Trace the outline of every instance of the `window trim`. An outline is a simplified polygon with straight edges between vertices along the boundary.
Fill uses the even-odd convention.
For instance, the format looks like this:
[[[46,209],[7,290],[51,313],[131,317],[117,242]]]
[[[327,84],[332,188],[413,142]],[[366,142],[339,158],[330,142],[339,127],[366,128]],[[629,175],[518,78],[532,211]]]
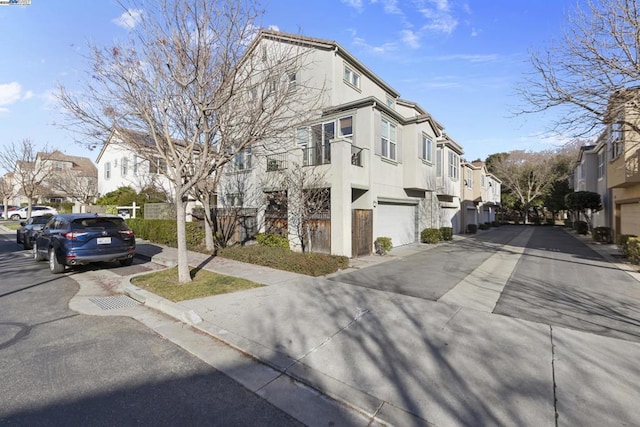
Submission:
[[[459,155],[452,151],[448,151],[448,177],[453,180],[459,180],[459,172],[460,162]]]
[[[111,162],[109,161],[110,162],[106,162],[104,166],[104,176],[105,180],[110,180],[111,176]]]
[[[421,145],[420,150],[421,148],[420,159],[430,164],[433,164],[433,149],[434,145],[433,143],[433,139],[429,137],[426,133],[421,133]]]
[[[345,64],[343,74],[343,81],[354,88],[360,91],[361,85],[361,74],[356,72],[353,67],[349,66],[350,65]]]
[[[393,162],[397,162],[398,152],[398,127],[397,123],[393,122],[385,117],[381,117],[381,123],[380,127],[381,131],[381,148],[380,153],[382,158],[393,161]],[[387,131],[388,135],[385,136],[384,127],[384,123],[386,123]],[[394,137],[392,140],[392,129],[394,129],[393,136]]]

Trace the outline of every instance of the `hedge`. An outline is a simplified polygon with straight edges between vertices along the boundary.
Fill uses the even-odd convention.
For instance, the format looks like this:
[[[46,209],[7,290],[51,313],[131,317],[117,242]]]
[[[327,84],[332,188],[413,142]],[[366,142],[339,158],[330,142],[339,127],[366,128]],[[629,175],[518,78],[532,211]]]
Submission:
[[[440,242],[443,238],[441,230],[436,228],[426,228],[421,231],[420,238],[421,242],[424,243],[434,244]]]

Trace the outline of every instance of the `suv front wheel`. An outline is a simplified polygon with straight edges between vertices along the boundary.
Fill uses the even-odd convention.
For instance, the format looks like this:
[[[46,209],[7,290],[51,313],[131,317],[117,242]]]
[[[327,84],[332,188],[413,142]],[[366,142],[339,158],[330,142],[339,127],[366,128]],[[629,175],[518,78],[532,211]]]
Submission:
[[[17,220],[21,219],[20,215],[16,214],[12,215],[11,215],[10,219],[13,220]]]

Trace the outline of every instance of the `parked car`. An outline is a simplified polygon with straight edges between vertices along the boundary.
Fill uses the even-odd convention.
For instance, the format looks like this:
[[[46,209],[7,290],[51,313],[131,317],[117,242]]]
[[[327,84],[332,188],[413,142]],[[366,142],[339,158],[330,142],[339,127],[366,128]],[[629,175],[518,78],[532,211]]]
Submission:
[[[32,206],[31,217],[46,215],[55,215],[58,213],[56,209],[52,207],[48,206]],[[15,220],[24,219],[28,219],[28,207],[22,207],[15,210],[10,213],[10,219]]]
[[[135,251],[135,237],[134,233],[119,216],[106,214],[64,214],[54,215],[37,234],[33,243],[32,255],[35,261],[48,260],[51,273],[63,273],[66,266],[81,265],[96,262],[113,262],[118,261],[124,266],[132,264]]]
[[[7,208],[7,214],[8,212],[7,218],[9,218],[12,211],[13,211],[19,208],[19,206],[13,205],[8,205]],[[0,219],[3,218],[4,218],[4,204],[0,204]]]
[[[53,215],[47,214],[30,218],[26,221],[21,222],[21,227],[16,230],[16,240],[17,244],[22,244],[24,249],[31,249],[33,240],[38,231],[40,231]]]

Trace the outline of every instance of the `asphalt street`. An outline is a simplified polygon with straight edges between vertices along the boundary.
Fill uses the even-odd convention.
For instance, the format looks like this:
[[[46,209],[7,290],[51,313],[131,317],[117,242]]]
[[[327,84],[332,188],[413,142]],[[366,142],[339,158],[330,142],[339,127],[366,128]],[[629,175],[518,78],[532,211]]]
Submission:
[[[2,383],[0,402],[0,425],[28,426],[199,425],[260,425],[267,426],[300,425],[295,420],[236,382],[132,318],[88,316],[69,309],[69,301],[80,290],[73,276],[87,273],[81,269],[62,275],[51,275],[45,263],[36,263],[17,247],[12,235],[5,235],[0,240],[0,376]],[[107,285],[115,270],[127,275],[148,268],[139,264],[127,269],[115,267],[101,274],[96,267],[91,268],[103,276]]]

